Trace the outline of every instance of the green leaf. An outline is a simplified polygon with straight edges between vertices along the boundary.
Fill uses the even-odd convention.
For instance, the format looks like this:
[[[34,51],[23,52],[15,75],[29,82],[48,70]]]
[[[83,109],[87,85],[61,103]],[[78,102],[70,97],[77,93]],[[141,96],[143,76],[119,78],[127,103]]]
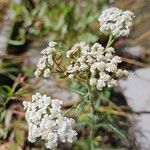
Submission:
[[[12,96],[13,92],[11,88],[12,87],[10,87],[6,85],[2,86],[0,88],[0,104],[2,105],[6,105],[4,104],[8,102],[5,101],[9,99],[8,98]]]
[[[16,3],[12,3],[11,6],[11,7],[16,13],[17,14],[22,14],[23,13],[22,10],[22,6]]]
[[[85,96],[86,94],[76,89],[72,88],[70,88],[70,90],[80,95]]]
[[[5,111],[2,107],[2,109],[0,109],[0,122],[2,122],[5,117],[6,113],[6,109]]]
[[[109,128],[111,128],[113,132],[120,136],[122,138],[127,139],[127,135],[121,130],[119,128],[112,124],[108,124]]]
[[[89,146],[89,150],[95,150],[94,142],[93,138],[89,137],[87,141],[87,143]]]
[[[1,87],[6,91],[8,96],[12,96],[13,92],[12,88],[9,86],[5,85]]]
[[[95,106],[96,109],[99,108],[101,101],[99,97],[96,101]]]
[[[110,98],[110,94],[111,94],[109,89],[104,89],[106,90],[103,90],[102,94],[105,98],[109,99]]]
[[[76,111],[77,115],[80,115],[84,110],[85,104],[86,106],[85,100],[84,100],[77,106]]]
[[[25,39],[21,40],[15,40],[9,39],[8,42],[10,45],[19,46],[24,44],[25,43]]]

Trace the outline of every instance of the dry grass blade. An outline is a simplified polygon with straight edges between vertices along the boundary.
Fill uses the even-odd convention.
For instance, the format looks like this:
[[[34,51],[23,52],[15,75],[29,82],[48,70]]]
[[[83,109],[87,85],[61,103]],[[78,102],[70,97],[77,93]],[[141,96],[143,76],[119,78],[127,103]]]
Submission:
[[[142,62],[140,62],[136,60],[124,57],[122,57],[123,61],[128,63],[131,64],[141,67],[150,67],[150,64],[146,64]]]

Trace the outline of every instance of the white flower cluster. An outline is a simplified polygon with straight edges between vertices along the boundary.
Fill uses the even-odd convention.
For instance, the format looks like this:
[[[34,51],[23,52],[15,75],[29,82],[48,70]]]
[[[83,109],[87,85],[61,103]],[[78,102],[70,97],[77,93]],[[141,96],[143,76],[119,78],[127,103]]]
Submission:
[[[130,11],[126,10],[128,11],[123,11],[117,8],[113,7],[111,8],[105,9],[100,16],[98,20],[100,23],[100,31],[104,32],[105,31],[111,31],[113,35],[117,37],[124,36],[128,36],[130,32],[130,28],[131,29],[134,16],[134,14]]]
[[[42,75],[42,73],[44,77],[49,77],[51,72],[50,67],[51,69],[51,65],[52,67],[54,63],[53,58],[53,56],[56,51],[55,47],[57,44],[56,42],[52,41],[48,44],[50,45],[45,49],[41,51],[42,56],[43,55],[39,60],[39,62],[38,62],[36,71],[34,73],[35,76],[38,77]]]
[[[103,88],[107,86],[109,87],[116,86],[117,82],[116,78],[125,77],[129,74],[128,73],[126,70],[118,69],[118,64],[122,62],[122,59],[119,57],[114,55],[114,48],[110,47],[106,49],[103,48],[101,44],[97,43],[90,47],[89,45],[84,42],[80,42],[82,43],[78,43],[73,46],[72,49],[67,52],[67,57],[72,57],[73,59],[72,63],[67,68],[67,73],[69,78],[74,78],[77,74],[81,73],[82,75],[85,71],[88,75],[90,72],[90,81],[89,81],[91,86],[96,86],[98,90],[102,90]]]
[[[61,106],[62,102],[59,100],[50,98],[45,95],[42,96],[40,93],[36,93],[36,94],[32,96],[32,102],[23,102],[24,108],[26,110],[25,117],[27,121],[29,126],[29,130],[28,139],[30,142],[35,142],[37,138],[42,137],[40,138],[46,141],[46,147],[51,149],[57,146],[58,145],[58,141],[65,142],[69,142],[71,143],[76,139],[77,133],[73,128],[74,124],[75,124],[75,120],[71,118],[63,117],[61,114]]]

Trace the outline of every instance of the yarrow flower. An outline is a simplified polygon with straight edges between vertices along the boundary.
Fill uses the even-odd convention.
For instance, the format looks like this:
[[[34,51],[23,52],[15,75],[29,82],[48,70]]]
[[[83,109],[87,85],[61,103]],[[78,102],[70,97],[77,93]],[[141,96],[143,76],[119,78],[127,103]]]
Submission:
[[[34,142],[38,139],[36,138],[40,138],[46,141],[46,147],[51,149],[56,147],[57,146],[59,141],[63,142],[67,142],[72,143],[75,139],[76,141],[77,132],[74,130],[73,129],[74,123],[75,125],[75,120],[71,118],[63,117],[61,113],[61,106],[62,102],[60,100],[56,99],[51,99],[51,97],[48,97],[45,95],[42,96],[40,93],[36,93],[36,94],[32,96],[32,102],[28,102],[24,101],[23,103],[25,111],[26,109],[25,117],[27,121],[29,128],[28,140],[33,143]]]
[[[85,43],[86,42],[82,42],[74,45],[67,53],[67,57],[73,58],[72,59],[73,61],[72,62],[67,68],[67,74],[69,78],[73,78],[79,74],[81,74],[83,77],[83,73],[89,74],[90,76],[89,82],[91,86],[96,86],[98,90],[102,91],[101,90],[105,87],[107,86],[110,87],[115,86],[117,85],[117,81],[116,79],[121,77],[125,77],[129,74],[128,73],[126,70],[118,69],[118,64],[122,62],[122,61],[121,57],[114,55],[115,51],[114,48],[110,47],[106,49],[100,44],[99,43],[95,43],[95,44],[91,46]]]
[[[62,60],[61,54],[57,52],[56,47],[57,43],[53,41],[50,42],[48,47],[41,51],[42,56],[39,60],[36,71],[34,73],[36,77],[40,77],[42,75],[45,77],[49,77],[52,72],[59,73],[62,78],[67,77],[71,79],[77,78],[82,80],[86,79],[86,82],[89,89],[89,97],[91,101],[92,94],[89,85],[96,87],[100,92],[106,87],[112,87],[117,85],[117,79],[128,76],[128,71],[121,69],[117,66],[122,62],[122,58],[116,55],[114,48],[109,46],[115,41],[116,37],[124,36],[128,36],[131,28],[134,15],[131,11],[123,11],[117,8],[109,8],[103,11],[98,20],[99,20],[101,26],[99,30],[103,32],[107,31],[111,34],[105,49],[101,44],[97,43],[90,45],[85,42],[76,43],[65,55],[71,59],[70,63],[65,69],[65,66],[61,65],[60,60]],[[32,96],[32,101],[28,102],[24,101],[23,103],[25,111],[25,119],[27,120],[29,132],[28,135],[28,140],[33,143],[38,139],[41,139],[45,141],[45,147],[52,149],[57,147],[59,142],[67,142],[71,143],[75,141],[77,137],[77,133],[74,129],[75,124],[75,120],[71,118],[63,117],[61,107],[62,103],[63,102],[57,99],[53,99],[45,95],[41,95],[40,93],[36,93],[36,94]]]
[[[58,44],[56,42],[52,41],[48,44],[50,45],[45,49],[41,51],[42,56],[43,55],[39,60],[39,62],[38,62],[36,71],[34,73],[35,76],[38,77],[42,75],[42,73],[44,77],[49,77],[51,72],[50,68],[54,65],[54,61],[53,59],[55,52],[56,54],[56,50],[55,46]]]
[[[116,37],[124,36],[128,36],[130,32],[130,28],[131,29],[134,16],[134,14],[130,11],[129,10],[123,11],[117,8],[113,7],[111,8],[105,9],[100,16],[98,20],[100,23],[100,31],[104,32],[107,31],[111,31],[112,34]]]

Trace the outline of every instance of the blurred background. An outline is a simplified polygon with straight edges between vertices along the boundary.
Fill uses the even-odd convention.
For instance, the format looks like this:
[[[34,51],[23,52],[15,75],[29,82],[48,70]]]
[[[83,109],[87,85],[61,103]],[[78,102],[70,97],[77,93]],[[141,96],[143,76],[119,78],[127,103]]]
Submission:
[[[22,100],[30,100],[33,93],[39,89],[55,98],[61,98],[64,102],[64,109],[65,109],[73,105],[79,98],[79,96],[66,88],[68,81],[64,80],[63,81],[52,75],[52,76],[48,81],[44,79],[38,80],[34,78],[33,74],[37,61],[40,56],[40,51],[52,40],[59,42],[59,49],[64,53],[75,43],[82,41],[86,41],[90,43],[98,42],[106,45],[109,36],[99,33],[99,23],[97,20],[103,9],[112,6],[117,7],[124,10],[128,9],[134,12],[135,18],[132,30],[129,38],[119,38],[114,44],[117,54],[123,58],[122,68],[125,68],[131,72],[127,81],[119,80],[120,87],[106,91],[104,94],[105,99],[109,99],[117,109],[111,116],[117,126],[122,129],[128,138],[126,139],[122,139],[114,134],[115,130],[105,129],[102,128],[98,133],[96,143],[99,148],[98,150],[111,150],[115,149],[122,150],[139,150],[150,150],[150,71],[150,1],[148,0],[0,0],[0,150],[27,150],[31,149],[37,150],[44,149],[43,143],[30,144],[27,140],[27,125],[24,119],[24,111],[22,105]],[[80,132],[78,141],[72,145],[66,145],[60,144],[58,149],[62,150],[63,149],[67,150],[71,149],[80,150],[88,150],[86,143],[86,134],[87,130],[85,126]],[[79,86],[74,83],[70,86]],[[107,109],[106,113],[110,113]]]

